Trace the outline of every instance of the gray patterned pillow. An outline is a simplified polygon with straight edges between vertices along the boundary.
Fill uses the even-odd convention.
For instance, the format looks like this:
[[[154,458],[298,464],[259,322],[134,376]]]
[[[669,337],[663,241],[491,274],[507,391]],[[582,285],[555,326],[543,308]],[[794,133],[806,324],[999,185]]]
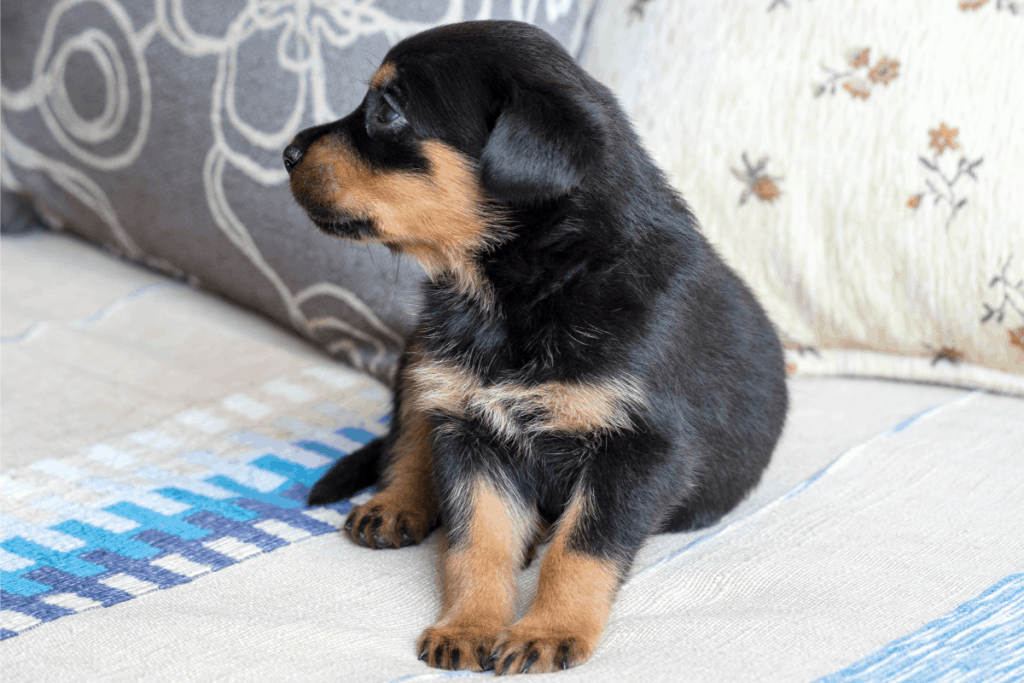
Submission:
[[[481,18],[510,18],[532,22],[550,31],[578,55],[594,0],[322,0],[313,3],[182,0],[74,0],[62,2],[5,2],[0,9],[2,32],[2,183],[7,204],[12,191],[33,202],[50,223],[106,245],[125,256],[179,276],[283,322],[354,365],[387,380],[412,316],[420,269],[376,247],[343,244],[320,235],[292,202],[280,152],[299,129],[346,115],[363,97],[366,82],[389,47],[403,37],[439,24]]]

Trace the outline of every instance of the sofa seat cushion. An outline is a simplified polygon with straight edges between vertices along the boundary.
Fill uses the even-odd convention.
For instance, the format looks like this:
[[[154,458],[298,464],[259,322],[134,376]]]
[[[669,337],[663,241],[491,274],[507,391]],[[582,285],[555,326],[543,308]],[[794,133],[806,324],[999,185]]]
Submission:
[[[48,235],[2,239],[3,317],[15,305],[19,313],[0,345],[3,379],[2,540],[0,544],[4,680],[391,680],[448,678],[415,659],[415,639],[438,614],[437,533],[420,546],[388,551],[362,549],[336,533],[351,502],[309,510],[301,505],[308,487],[330,463],[386,429],[389,394],[375,381],[342,367],[272,324],[201,292],[149,275],[69,238]],[[625,582],[594,657],[584,666],[559,674],[564,680],[812,680],[887,680],[916,670],[973,672],[980,681],[1011,668],[1024,607],[1024,540],[1018,530],[1024,495],[1023,399],[955,388],[864,379],[792,377],[792,409],[782,441],[762,482],[740,506],[713,528],[650,538]],[[521,574],[521,613],[530,598],[540,562]]]

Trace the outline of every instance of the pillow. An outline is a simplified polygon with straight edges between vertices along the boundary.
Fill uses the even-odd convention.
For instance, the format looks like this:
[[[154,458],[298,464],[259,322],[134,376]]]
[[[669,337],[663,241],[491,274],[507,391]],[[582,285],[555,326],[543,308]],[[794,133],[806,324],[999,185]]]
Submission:
[[[420,269],[412,262],[400,263],[382,248],[342,243],[319,234],[293,202],[281,158],[281,151],[300,128],[344,116],[362,100],[368,79],[389,47],[402,38],[435,25],[471,19],[509,18],[533,22],[549,31],[578,54],[594,0],[472,0],[465,2],[434,0],[338,0],[313,4],[181,1],[154,4],[151,0],[98,0],[94,2],[7,2],[2,5],[2,182],[5,205],[15,192],[33,202],[48,222],[256,310],[291,327],[353,365],[387,381],[412,320]]]
[[[754,288],[787,342],[789,370],[796,373],[869,375],[947,383],[1024,394],[1024,226],[1018,194],[1024,173],[1024,93],[1019,62],[1024,52],[1024,3],[1002,1],[778,0],[710,3],[691,0],[610,0],[596,16],[585,68],[616,91],[657,159],[693,207],[709,239]]]

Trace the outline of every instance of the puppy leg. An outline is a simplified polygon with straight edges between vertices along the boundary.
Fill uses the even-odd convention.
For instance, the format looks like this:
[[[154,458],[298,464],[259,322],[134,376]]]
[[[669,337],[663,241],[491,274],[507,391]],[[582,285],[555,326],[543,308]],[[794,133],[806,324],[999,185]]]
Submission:
[[[551,672],[577,665],[587,660],[593,651],[607,619],[620,581],[621,563],[576,548],[576,537],[586,531],[589,503],[587,494],[578,494],[570,503],[559,522],[541,568],[535,601],[529,613],[513,626],[502,631],[496,642],[491,663],[496,674],[531,673]]]
[[[382,487],[370,501],[351,510],[345,525],[345,532],[357,543],[374,549],[403,547],[421,542],[437,524],[438,506],[431,480],[430,426],[427,416],[403,402],[398,409],[390,447],[390,461],[382,474]]]
[[[482,670],[486,668],[498,632],[513,620],[516,573],[533,533],[534,514],[527,513],[522,506],[499,493],[496,488],[482,478],[476,478],[471,487],[467,505],[453,515],[445,514],[449,540],[443,559],[444,590],[441,619],[423,632],[418,645],[419,658],[435,668]]]
[[[581,664],[592,655],[610,612],[617,591],[645,538],[656,528],[662,517],[663,501],[678,496],[678,478],[674,469],[680,456],[672,456],[677,446],[648,423],[643,428],[606,434],[587,455],[586,464],[577,477],[574,490],[554,528],[551,544],[540,569],[535,600],[526,616],[499,634],[492,656],[494,672],[499,674],[552,672]]]

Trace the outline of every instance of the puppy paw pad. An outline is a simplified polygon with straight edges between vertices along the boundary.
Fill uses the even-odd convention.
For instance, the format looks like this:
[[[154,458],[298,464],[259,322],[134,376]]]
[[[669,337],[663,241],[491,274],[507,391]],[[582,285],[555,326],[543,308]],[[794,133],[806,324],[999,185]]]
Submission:
[[[395,548],[410,546],[421,542],[433,527],[429,511],[405,508],[393,500],[379,500],[375,498],[367,503],[356,507],[351,510],[344,526],[344,532],[357,544],[374,549]]]
[[[431,627],[424,632],[420,639],[417,651],[419,659],[434,668],[453,670],[490,671],[490,657],[495,639],[495,635],[492,631],[468,628],[448,627]]]
[[[562,634],[518,633],[513,630],[500,633],[491,655],[492,664],[495,675],[507,675],[525,673],[544,673],[564,670],[582,663],[588,659],[592,651],[592,647],[585,647],[578,638]]]

